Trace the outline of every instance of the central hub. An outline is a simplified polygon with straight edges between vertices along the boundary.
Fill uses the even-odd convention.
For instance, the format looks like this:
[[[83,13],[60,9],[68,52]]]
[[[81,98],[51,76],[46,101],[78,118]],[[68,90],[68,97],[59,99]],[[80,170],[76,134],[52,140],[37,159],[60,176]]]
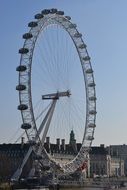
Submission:
[[[61,97],[66,97],[64,96],[70,97],[71,94],[69,90],[66,91],[62,92],[57,91],[59,92],[50,94],[42,95],[42,99],[59,99]]]

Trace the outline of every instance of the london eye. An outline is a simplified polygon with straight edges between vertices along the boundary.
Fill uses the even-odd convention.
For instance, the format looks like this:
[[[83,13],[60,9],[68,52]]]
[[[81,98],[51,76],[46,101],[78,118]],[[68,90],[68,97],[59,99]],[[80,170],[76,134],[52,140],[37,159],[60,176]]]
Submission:
[[[24,166],[31,152],[34,151],[34,152],[38,158],[38,163],[47,161],[57,166],[65,173],[71,173],[77,170],[83,163],[86,159],[92,143],[94,139],[94,135],[96,115],[96,99],[95,84],[91,62],[91,60],[87,50],[87,47],[83,40],[82,35],[77,29],[77,25],[72,22],[70,16],[65,16],[63,11],[60,11],[56,9],[44,9],[42,12],[35,15],[35,20],[28,23],[29,31],[22,36],[24,40],[23,47],[19,49],[19,54],[21,54],[20,60],[20,64],[16,69],[19,74],[19,82],[15,89],[19,92],[19,104],[17,109],[21,111],[22,123],[21,128],[25,131],[30,148],[22,164],[21,169]],[[65,163],[59,160],[59,163],[50,152],[49,154],[44,147],[46,137],[50,137],[51,143],[54,143],[54,139],[58,138],[63,139],[67,142],[69,141],[68,135],[71,130],[75,131],[77,141],[81,143],[81,147],[74,158]],[[18,175],[20,175],[21,171],[17,171]]]

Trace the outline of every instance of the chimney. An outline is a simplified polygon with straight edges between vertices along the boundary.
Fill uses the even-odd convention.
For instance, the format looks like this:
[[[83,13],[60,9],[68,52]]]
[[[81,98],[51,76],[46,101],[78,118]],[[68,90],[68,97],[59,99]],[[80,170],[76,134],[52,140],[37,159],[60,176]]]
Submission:
[[[25,138],[23,137],[21,137],[21,147],[23,147],[25,140]]]
[[[61,142],[61,150],[64,151],[65,151],[66,147],[65,146],[65,139],[62,139]]]
[[[46,143],[49,144],[50,144],[50,137],[46,137]]]
[[[105,148],[105,145],[104,144],[100,144],[100,147]]]
[[[58,138],[56,139],[57,151],[60,151],[60,138]]]
[[[50,151],[50,137],[46,137],[46,141],[45,146],[47,152],[49,153]]]

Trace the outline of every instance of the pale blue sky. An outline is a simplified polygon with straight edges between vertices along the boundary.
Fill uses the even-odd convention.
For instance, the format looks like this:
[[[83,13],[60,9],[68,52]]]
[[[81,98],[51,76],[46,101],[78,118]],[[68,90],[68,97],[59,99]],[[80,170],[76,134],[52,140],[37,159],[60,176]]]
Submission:
[[[72,16],[72,21],[77,24],[79,31],[83,34],[83,38],[87,45],[88,51],[91,57],[92,64],[94,71],[96,85],[97,99],[97,122],[96,120],[97,127],[95,131],[95,139],[93,144],[98,145],[102,143],[107,145],[112,144],[122,144],[127,142],[127,99],[126,101],[127,93],[127,87],[126,83],[127,79],[127,16],[127,0],[58,0],[10,0],[0,0],[0,19],[1,23],[0,32],[0,86],[1,90],[0,97],[0,143],[7,142],[20,127],[21,119],[19,111],[17,111],[18,99],[18,95],[15,88],[18,82],[18,76],[15,69],[19,64],[20,57],[18,54],[18,49],[22,47],[23,41],[21,37],[23,33],[28,32],[27,23],[33,20],[35,14],[46,8],[56,8],[64,11],[66,15]]]

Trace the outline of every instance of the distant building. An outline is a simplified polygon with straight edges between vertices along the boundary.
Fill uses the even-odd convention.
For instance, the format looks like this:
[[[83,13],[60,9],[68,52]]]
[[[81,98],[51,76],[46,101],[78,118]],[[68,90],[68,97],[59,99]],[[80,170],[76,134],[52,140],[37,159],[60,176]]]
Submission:
[[[91,150],[89,154],[90,156],[90,175],[91,177],[98,176],[108,176],[106,177],[115,176],[124,176],[124,160],[119,156],[118,155],[118,151],[114,152],[114,154],[110,154],[109,148],[104,147],[103,143],[100,147],[91,147]]]
[[[106,148],[105,149],[104,145],[99,145],[101,146],[95,146],[91,147],[91,149],[87,157],[88,159],[87,163],[83,163],[83,165],[71,176],[78,178],[77,177],[83,180],[87,177],[102,176],[124,176],[124,169],[126,173],[127,176],[127,145],[112,145]],[[23,139],[21,143],[22,144],[1,144],[0,147],[0,180],[9,180],[13,175],[17,169],[21,164],[29,148],[29,144],[24,144]],[[50,142],[50,137],[46,137],[46,142],[45,140],[44,146],[46,150],[52,157],[56,162],[61,163],[59,162],[67,163],[75,158],[81,147],[81,143],[76,143],[75,135],[73,130],[71,130],[70,135],[69,143],[66,143],[64,139],[57,138],[55,143],[54,144]],[[28,176],[33,164],[33,160],[35,160],[35,158],[33,154],[32,153],[26,164],[24,168],[22,174],[21,178],[22,177]]]
[[[77,154],[81,147],[81,143],[77,143],[76,145],[75,135],[73,131],[74,130],[71,130],[69,142],[68,145],[65,141],[65,139],[62,139],[58,138],[57,137],[56,142],[55,144],[51,143],[50,142],[50,137],[46,137],[46,143],[45,141],[44,146],[47,152],[51,154],[54,160],[58,161],[57,162],[61,161],[60,162],[66,163],[72,160]]]
[[[111,172],[110,170],[111,168],[111,158],[109,154],[108,153],[108,152],[104,146],[105,145],[100,145],[100,147],[91,147],[90,156],[90,176],[93,177],[97,175],[98,176],[105,176],[109,177]]]
[[[110,176],[124,176],[124,161],[122,159],[113,157],[111,159],[111,167]]]
[[[44,146],[47,151],[47,152],[51,154],[53,159],[58,163],[62,162],[63,163],[65,164],[69,162],[74,159],[77,154],[79,151],[81,147],[81,143],[76,143],[75,135],[73,130],[71,130],[70,135],[69,143],[67,143],[66,144],[65,139],[61,139],[57,138],[56,140],[56,144],[50,143],[50,137],[46,137],[46,141],[44,145]],[[89,160],[89,154],[88,157],[87,167],[86,164],[84,165],[80,168],[79,169],[76,173],[80,173],[80,174],[85,177],[83,178],[89,177],[90,172],[89,171],[90,167],[89,162],[90,164]]]
[[[14,173],[21,164],[25,155],[27,152],[29,148],[29,145],[27,144],[0,144],[0,181],[5,181],[10,180],[10,179]],[[29,172],[29,167],[30,169],[32,165],[32,161],[31,156],[28,162],[27,162],[22,175],[27,175]]]
[[[123,144],[124,145],[111,145],[108,147],[107,148],[108,151],[112,158],[117,158],[122,161],[123,159],[124,163],[124,172],[127,177],[127,145]]]
[[[18,168],[19,168],[29,148],[29,144],[24,144],[23,140],[21,144],[1,144],[0,147],[0,180],[7,181],[5,180],[10,180],[13,175],[17,169]],[[61,139],[61,141],[58,137],[55,144],[51,143],[50,142],[50,138],[48,137],[46,137],[46,141],[44,144],[44,146],[47,152],[51,154],[53,159],[57,162],[59,163],[60,162],[67,163],[73,159],[77,154],[81,147],[81,145],[80,143],[76,143],[74,131],[73,133],[73,129],[70,134],[70,139],[68,144],[65,143],[65,139]],[[34,157],[32,153],[26,164],[23,170],[22,177],[28,176],[30,172],[33,165],[33,161],[35,157]],[[79,174],[84,174],[81,176],[86,176],[88,172],[86,174],[86,171],[84,165],[72,176],[76,177],[78,176],[79,178]],[[88,168],[90,168],[89,165]]]

